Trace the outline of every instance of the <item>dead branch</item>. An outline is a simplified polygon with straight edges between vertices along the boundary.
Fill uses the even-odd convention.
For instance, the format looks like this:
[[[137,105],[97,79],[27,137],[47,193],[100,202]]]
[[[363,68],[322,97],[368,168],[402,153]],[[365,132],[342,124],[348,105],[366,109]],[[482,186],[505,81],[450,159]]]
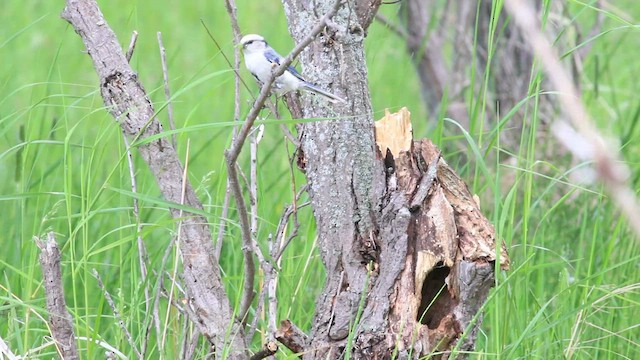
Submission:
[[[148,270],[147,263],[148,258],[142,235],[143,226],[140,217],[139,203],[138,198],[133,196],[133,211],[136,222],[136,226],[138,253],[138,257],[141,274],[141,281],[144,285],[145,305],[145,313],[149,314],[150,298],[149,285],[147,281]],[[137,194],[137,183],[135,175],[135,168],[130,143],[123,129],[122,135],[126,150],[132,193]],[[125,56],[129,63],[134,52],[138,36],[138,31],[133,31],[130,44]],[[150,333],[150,326],[146,326],[146,331],[140,352],[144,356],[148,344]]]
[[[63,359],[79,359],[78,351],[74,333],[73,320],[66,307],[60,263],[61,259],[61,255],[53,232],[48,232],[46,240],[36,238],[36,244],[41,251],[39,258],[40,264],[42,268],[45,293],[46,306],[50,316],[49,323],[52,336],[55,342],[58,352]]]
[[[219,221],[219,226],[214,255],[219,259],[221,254],[224,237],[228,215],[229,210],[230,194],[230,187],[227,179],[226,185],[226,189]]]
[[[114,33],[108,25],[94,0],[67,0],[62,16],[71,24],[82,39],[92,60],[99,78],[101,92],[107,109],[118,120],[128,136],[144,139],[162,132],[162,127],[155,117],[155,111],[136,75],[129,65]],[[235,336],[242,331],[232,318],[231,309],[226,292],[222,284],[214,252],[207,220],[200,215],[188,213],[181,218],[177,209],[171,208],[171,215],[180,223],[183,273],[188,295],[196,316],[192,319],[201,333],[210,341],[218,352],[229,347],[229,359],[243,358],[247,347],[242,336]],[[143,158],[148,164],[164,197],[169,201],[178,203],[182,195],[182,167],[173,147],[165,137],[139,145],[138,148]],[[186,183],[185,204],[198,209],[203,209],[191,185]]]
[[[130,62],[134,52],[138,37],[138,33],[137,31],[133,31],[129,46],[125,56],[127,62]]]
[[[280,327],[276,333],[276,339],[290,350],[295,353],[300,354],[304,352],[309,342],[309,337],[289,320],[282,320]]]
[[[92,269],[92,274],[97,281],[98,281],[98,285],[102,291],[107,302],[110,307],[115,318],[119,326],[123,332],[129,344],[134,350],[138,358],[142,360],[142,354],[135,345],[135,342],[131,334],[127,328],[125,323],[120,314],[117,307],[110,294],[103,282],[99,274],[96,269]]]
[[[166,57],[166,50],[163,43],[162,36],[161,32],[157,32],[157,39],[159,47],[160,53],[161,62],[163,74],[163,81],[165,93],[167,104],[167,111],[169,124],[172,131],[176,129],[174,121],[173,106],[170,93],[169,80],[167,64]],[[174,132],[172,135],[172,144],[174,148],[177,148],[177,136]]]
[[[264,83],[259,94],[242,126],[229,149],[225,151],[229,181],[230,186],[236,203],[236,207],[239,215],[243,246],[242,250],[245,254],[245,272],[250,267],[254,267],[251,252],[253,246],[251,236],[251,231],[246,206],[240,185],[236,165],[237,159],[248,135],[258,115],[271,92],[271,87],[276,78],[282,75],[298,54],[315,39],[315,38],[324,28],[327,22],[337,11],[340,6],[342,0],[337,0],[332,9],[321,18],[311,31],[285,58],[279,66],[275,68],[270,79]],[[241,302],[241,306],[238,314],[241,319],[245,317],[252,301],[254,292],[253,285],[253,281],[246,277]],[[250,288],[248,285],[246,280],[250,280]]]

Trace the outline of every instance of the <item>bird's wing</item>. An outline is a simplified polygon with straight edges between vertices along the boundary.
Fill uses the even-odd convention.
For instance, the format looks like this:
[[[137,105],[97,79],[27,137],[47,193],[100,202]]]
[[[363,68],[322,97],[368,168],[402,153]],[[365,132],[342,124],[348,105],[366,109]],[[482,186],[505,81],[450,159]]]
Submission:
[[[283,57],[276,52],[276,51],[271,48],[265,50],[264,55],[265,57],[270,63],[280,65],[282,60],[283,60]],[[306,82],[302,76],[293,66],[290,66],[286,69],[294,76],[302,81]]]

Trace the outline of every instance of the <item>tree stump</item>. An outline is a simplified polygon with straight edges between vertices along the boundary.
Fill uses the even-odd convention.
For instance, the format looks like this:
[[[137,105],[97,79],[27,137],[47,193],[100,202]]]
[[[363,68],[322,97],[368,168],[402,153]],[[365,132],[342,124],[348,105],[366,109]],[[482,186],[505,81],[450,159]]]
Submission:
[[[442,358],[447,358],[447,351],[452,349],[465,330],[468,331],[458,349],[472,351],[481,318],[469,326],[483,304],[494,281],[495,261],[499,261],[501,270],[508,269],[509,259],[503,242],[499,246],[500,257],[496,256],[497,243],[493,226],[481,213],[477,198],[471,195],[466,185],[442,158],[439,149],[429,140],[412,141],[410,113],[404,108],[397,114],[388,114],[376,124],[376,141],[384,158],[386,178],[386,194],[381,227],[380,240],[405,246],[404,268],[392,287],[389,316],[389,328],[394,335],[387,337],[387,345],[393,340],[386,353],[397,347],[398,358],[415,358],[442,351]],[[386,351],[375,351],[382,355]]]
[[[510,266],[505,246],[496,240],[494,228],[482,214],[477,199],[441,156],[440,151],[430,140],[413,141],[409,111],[404,107],[399,113],[388,114],[375,124],[378,162],[384,165],[384,178],[376,177],[374,188],[380,196],[376,208],[378,212],[370,214],[374,225],[367,230],[357,227],[353,239],[329,238],[321,242],[321,252],[328,274],[324,292],[318,300],[313,335],[307,340],[301,339],[299,332],[284,322],[278,339],[285,344],[293,342],[296,346],[286,346],[304,354],[304,359],[341,359],[349,352],[354,359],[417,359],[428,355],[435,359],[449,359],[454,348],[462,352],[473,350],[477,331],[482,321],[480,310],[494,282],[494,273],[497,268],[505,270]],[[316,218],[322,220],[323,209],[316,208]]]

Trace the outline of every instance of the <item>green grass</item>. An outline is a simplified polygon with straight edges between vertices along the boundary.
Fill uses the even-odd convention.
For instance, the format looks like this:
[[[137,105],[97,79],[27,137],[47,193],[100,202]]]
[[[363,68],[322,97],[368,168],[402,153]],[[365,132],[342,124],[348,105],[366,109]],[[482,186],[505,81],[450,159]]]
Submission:
[[[149,319],[145,312],[143,284],[138,263],[133,198],[140,200],[143,235],[149,254],[149,268],[160,271],[163,255],[176,229],[149,170],[136,154],[135,159],[139,194],[132,194],[124,147],[119,127],[103,107],[94,70],[78,36],[59,16],[63,2],[6,0],[0,4],[0,199],[2,208],[0,246],[0,336],[16,354],[24,355],[38,348],[35,357],[55,357],[55,348],[49,344],[40,267],[34,237],[54,230],[62,249],[64,280],[68,306],[74,318],[83,359],[103,358],[105,349],[89,339],[99,339],[132,358],[135,353],[125,339],[91,271],[97,269],[139,347]],[[510,251],[512,271],[499,273],[484,312],[484,319],[473,359],[640,359],[640,248],[625,222],[599,185],[582,185],[577,181],[588,164],[573,163],[542,130],[536,100],[547,90],[533,71],[529,99],[521,103],[527,115],[513,159],[509,164],[498,134],[512,126],[508,109],[501,109],[484,128],[485,96],[469,97],[469,104],[476,110],[468,133],[442,114],[429,114],[423,104],[416,75],[399,39],[379,23],[372,24],[367,42],[367,57],[374,110],[378,119],[386,108],[408,107],[412,113],[415,138],[430,137],[446,151],[444,155],[481,199],[482,207]],[[133,30],[141,34],[132,62],[166,126],[166,110],[156,32],[161,30],[167,52],[177,127],[178,151],[183,160],[190,143],[188,176],[203,203],[215,237],[227,178],[222,154],[231,137],[233,110],[233,74],[199,22],[203,19],[228,56],[232,55],[230,27],[222,2],[132,2],[119,0],[100,3],[103,13],[125,47]],[[632,172],[629,180],[634,191],[640,182],[639,143],[640,65],[637,61],[640,7],[632,0],[614,2],[618,9],[605,9],[605,23],[599,35],[575,45],[594,45],[584,63],[580,81],[586,105],[603,134],[618,144]],[[280,319],[288,318],[307,331],[311,326],[316,298],[325,279],[316,248],[311,209],[300,211],[301,233],[284,255],[279,285]],[[286,147],[278,126],[267,119],[265,136],[260,145],[259,205],[261,240],[275,231],[281,210],[292,200]],[[239,1],[240,25],[244,31],[260,33],[284,54],[292,45],[279,2]],[[231,303],[237,305],[242,283],[241,235],[232,209],[220,263]],[[185,331],[182,319],[163,297],[159,308],[167,343],[160,351],[153,331],[147,358],[178,358]],[[571,1],[565,19],[587,28],[597,16],[591,2]],[[260,313],[254,348],[266,335],[267,321]],[[575,41],[575,32],[561,33],[559,44]],[[164,269],[171,272],[178,254],[173,250]],[[383,5],[383,13],[395,20],[395,6]],[[243,115],[249,111],[249,93],[243,89]],[[241,155],[240,163],[247,169],[248,150]],[[148,280],[154,294],[158,291],[154,276]],[[296,171],[298,187],[305,178]],[[487,69],[471,69],[488,77]],[[206,352],[203,342],[197,351]]]

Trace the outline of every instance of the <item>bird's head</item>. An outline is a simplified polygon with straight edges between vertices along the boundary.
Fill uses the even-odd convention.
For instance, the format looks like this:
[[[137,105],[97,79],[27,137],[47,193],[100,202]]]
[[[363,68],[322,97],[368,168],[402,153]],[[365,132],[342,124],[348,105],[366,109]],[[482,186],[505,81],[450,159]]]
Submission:
[[[255,34],[248,34],[241,39],[239,45],[242,49],[245,54],[248,54],[256,52],[263,51],[267,46],[266,42],[262,36]]]

